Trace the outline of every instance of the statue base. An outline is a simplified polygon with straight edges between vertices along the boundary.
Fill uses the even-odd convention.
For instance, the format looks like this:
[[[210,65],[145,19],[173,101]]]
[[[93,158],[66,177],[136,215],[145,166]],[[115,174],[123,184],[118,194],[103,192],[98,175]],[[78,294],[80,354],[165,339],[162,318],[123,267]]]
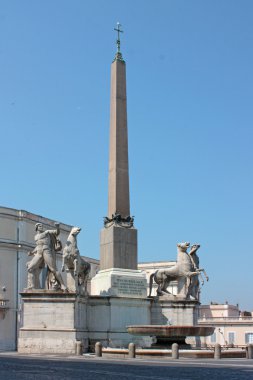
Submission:
[[[197,325],[198,319],[198,311],[199,301],[193,300],[186,300],[182,297],[169,295],[170,296],[153,297],[151,304],[151,325],[162,325],[185,326],[192,326]]]
[[[126,297],[137,298],[147,298],[147,285],[146,274],[140,270],[136,270],[117,268],[108,269],[99,271],[97,275],[91,280],[91,295],[110,296]]]
[[[133,324],[150,324],[150,300],[138,298],[114,297],[89,296],[89,304],[87,316],[89,335],[89,340],[90,348],[94,347],[95,343],[99,341],[105,347],[117,348],[122,347],[128,348],[129,343],[133,342],[139,347],[151,347],[154,340],[151,337],[133,336],[127,333],[127,326]]]
[[[76,353],[77,343],[81,341],[83,353],[88,351],[88,339],[86,315],[87,303],[87,297],[78,296],[74,293],[67,293],[55,291],[37,290],[35,291],[28,291],[21,293],[23,304],[23,310],[18,342],[18,353],[25,353],[68,354],[72,355]]]
[[[135,270],[137,269],[137,229],[133,228],[126,228],[116,225],[111,225],[110,227],[102,229],[100,235],[100,269],[104,270],[112,268],[123,268]]]

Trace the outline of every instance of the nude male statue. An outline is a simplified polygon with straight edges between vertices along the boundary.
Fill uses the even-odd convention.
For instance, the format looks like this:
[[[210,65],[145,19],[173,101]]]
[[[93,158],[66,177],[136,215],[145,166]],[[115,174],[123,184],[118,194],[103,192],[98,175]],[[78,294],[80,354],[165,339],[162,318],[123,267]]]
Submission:
[[[204,280],[202,275],[201,273],[202,271],[207,281],[209,280],[209,278],[203,268],[200,273],[196,275],[191,277],[189,286],[188,291],[188,296],[192,299],[199,300],[200,287],[199,276],[200,276],[202,285],[204,284]],[[200,248],[200,244],[194,244],[193,246],[192,244],[189,254],[192,264],[194,270],[199,270],[199,257],[197,254],[198,249]]]
[[[59,223],[55,223],[56,229],[50,230],[44,230],[42,223],[37,223],[35,226],[36,233],[35,238],[36,248],[29,254],[34,254],[32,260],[27,264],[28,276],[28,288],[31,289],[38,288],[38,273],[45,265],[48,267],[49,275],[52,274],[52,277],[59,283],[61,290],[66,290],[62,277],[56,266],[56,251],[61,249],[61,245],[59,246],[60,241],[56,238],[60,234]]]

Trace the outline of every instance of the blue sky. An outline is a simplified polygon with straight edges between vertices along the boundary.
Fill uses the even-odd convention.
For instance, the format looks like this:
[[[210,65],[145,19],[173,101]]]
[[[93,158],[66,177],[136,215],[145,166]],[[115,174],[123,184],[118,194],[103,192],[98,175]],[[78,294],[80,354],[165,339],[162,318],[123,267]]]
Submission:
[[[118,20],[123,25],[122,52],[127,65],[127,79],[131,212],[134,216],[139,238],[139,262],[173,260],[176,256],[176,242],[185,241],[201,243],[200,262],[211,278],[202,291],[202,303],[213,301],[238,303],[242,309],[253,309],[251,292],[253,260],[252,239],[253,183],[252,174],[253,106],[253,44],[252,1],[216,0],[209,1],[185,0],[92,1],[48,0],[2,0],[0,12],[0,119],[1,141],[0,158],[1,174],[0,205],[25,210],[83,228],[79,241],[81,254],[99,258],[99,232],[103,224],[103,218],[107,213],[107,191],[109,135],[110,67],[116,49],[114,28]]]

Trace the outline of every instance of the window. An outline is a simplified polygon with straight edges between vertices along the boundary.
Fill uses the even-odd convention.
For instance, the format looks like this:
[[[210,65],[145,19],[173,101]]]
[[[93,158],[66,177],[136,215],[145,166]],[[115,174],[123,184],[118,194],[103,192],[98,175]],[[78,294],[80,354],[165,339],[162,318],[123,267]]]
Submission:
[[[245,333],[245,343],[253,343],[253,332],[251,333]]]
[[[216,343],[216,333],[213,333],[210,337],[211,344],[212,343]]]
[[[228,344],[234,344],[235,342],[235,333],[233,332],[228,332]]]

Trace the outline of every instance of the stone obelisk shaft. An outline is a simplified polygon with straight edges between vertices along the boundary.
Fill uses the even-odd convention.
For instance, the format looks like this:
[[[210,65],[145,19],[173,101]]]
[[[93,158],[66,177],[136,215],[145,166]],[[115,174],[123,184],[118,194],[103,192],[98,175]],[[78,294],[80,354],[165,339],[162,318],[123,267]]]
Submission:
[[[111,66],[111,98],[110,121],[110,143],[109,166],[109,183],[108,206],[108,219],[104,227],[101,231],[100,240],[100,270],[104,270],[114,268],[119,268],[137,270],[137,231],[133,225],[133,220],[130,216],[129,183],[128,156],[127,110],[126,97],[126,66],[123,60],[120,52],[118,52]]]
[[[111,66],[111,82],[110,129],[110,146],[109,169],[109,182],[108,205],[108,217],[111,218],[113,214],[120,214],[123,219],[130,215],[129,186],[128,153],[127,113],[126,90],[126,66],[124,61],[115,59]]]

